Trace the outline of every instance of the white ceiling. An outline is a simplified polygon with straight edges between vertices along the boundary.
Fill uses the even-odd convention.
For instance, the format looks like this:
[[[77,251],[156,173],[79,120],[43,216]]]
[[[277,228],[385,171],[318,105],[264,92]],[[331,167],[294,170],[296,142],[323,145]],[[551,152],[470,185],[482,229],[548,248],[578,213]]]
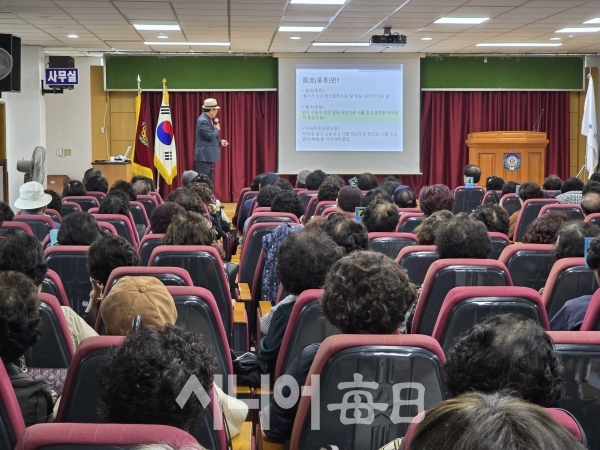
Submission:
[[[583,22],[600,16],[600,0],[349,0],[342,6],[290,4],[290,0],[0,0],[0,33],[11,33],[22,37],[24,45],[40,45],[52,52],[75,50],[82,53],[119,51],[206,52],[240,52],[261,53],[284,52],[388,52],[393,51],[435,53],[600,53],[600,33],[576,33],[572,37],[554,32],[562,28],[582,26]],[[230,41],[231,47],[146,46],[143,41],[157,41],[157,32],[139,32],[133,29],[132,23],[155,24],[180,24],[180,32],[166,32],[170,41]],[[393,27],[393,31],[408,35],[408,45],[398,49],[359,47],[311,47],[312,42],[367,42],[370,35],[381,34],[383,25]],[[559,47],[495,48],[474,46],[481,42],[551,42],[550,37],[561,37],[563,45]],[[443,16],[460,17],[490,17],[489,21],[479,25],[442,25],[432,23]],[[309,25],[326,27],[322,33],[278,33],[279,25]],[[78,39],[66,38],[71,32],[80,35]],[[300,36],[301,40],[291,40],[290,36]],[[422,41],[421,37],[432,37],[431,41]]]

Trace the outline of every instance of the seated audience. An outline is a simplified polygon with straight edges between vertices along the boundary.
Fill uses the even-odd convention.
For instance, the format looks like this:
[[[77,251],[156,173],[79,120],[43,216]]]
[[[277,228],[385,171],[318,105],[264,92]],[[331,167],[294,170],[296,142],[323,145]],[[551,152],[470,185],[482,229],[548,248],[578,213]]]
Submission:
[[[26,426],[52,421],[52,412],[57,395],[53,393],[44,378],[35,382],[27,373],[24,354],[26,350],[35,344],[42,334],[38,294],[37,288],[28,277],[21,273],[10,271],[2,271],[0,275],[0,356],[14,390]]]
[[[272,172],[267,172],[267,173],[258,175],[253,181],[250,187],[252,191],[259,191],[263,188],[274,183],[279,179],[278,175]],[[252,199],[247,199],[242,206],[238,218],[237,229],[240,234],[244,229],[244,225],[248,217],[249,212],[252,201]]]
[[[512,193],[512,194],[516,193],[516,188],[519,184],[513,181],[508,181],[506,182],[505,182],[502,188],[502,192],[501,195],[504,196],[504,195]]]
[[[585,295],[567,301],[563,307],[550,319],[550,329],[554,331],[575,331],[580,330],[584,317],[592,297],[592,295]],[[590,242],[586,263],[593,270],[596,280],[600,283],[600,236]]]
[[[153,180],[146,177],[141,176],[137,176],[132,179],[132,185],[135,196],[142,195],[148,195],[152,190]]]
[[[156,191],[156,185],[153,178],[148,177],[143,175],[136,175],[132,177],[131,182],[132,186],[136,181],[140,180],[144,181],[149,184],[150,190],[150,192],[155,191]],[[145,194],[143,195],[147,195],[149,194]]]
[[[361,204],[362,207],[366,207],[372,202],[378,199],[384,199],[385,201],[392,202],[392,197],[387,192],[380,188],[375,188],[367,192],[363,197]]]
[[[108,182],[106,178],[102,177],[92,177],[86,182],[85,186],[87,191],[99,192],[108,193]]]
[[[230,227],[229,223],[223,221],[220,212],[215,203],[215,199],[213,195],[213,191],[209,184],[202,182],[194,181],[189,186],[190,190],[198,195],[204,205],[207,209],[208,213],[207,219],[209,219],[213,227],[220,237],[225,237],[226,233],[230,231]]]
[[[364,224],[350,218],[346,214],[337,212],[328,215],[322,227],[323,231],[329,235],[333,239],[336,244],[344,249],[346,255],[355,251],[362,250],[368,250],[369,246],[368,230]],[[313,222],[312,219],[309,223]]]
[[[366,191],[377,188],[378,186],[378,182],[377,177],[369,172],[366,172],[361,175],[358,178],[357,186],[359,190]]]
[[[328,235],[321,231],[302,231],[290,235],[278,248],[276,271],[283,289],[290,294],[282,300],[267,314],[260,320],[260,329],[265,336],[260,340],[260,357],[267,363],[270,374],[274,372],[281,344],[296,298],[305,290],[321,288],[327,273],[331,267],[342,255],[342,251]]]
[[[185,213],[186,211],[182,206],[170,201],[164,202],[154,209],[149,219],[151,233],[156,234],[164,234],[172,221],[174,216]]]
[[[271,207],[272,203],[275,198],[282,190],[278,186],[274,185],[270,185],[260,190],[257,196],[256,207]]]
[[[391,334],[396,333],[400,325],[404,321],[406,312],[416,299],[416,294],[405,272],[397,263],[381,254],[367,251],[359,251],[346,256],[334,264],[327,276],[324,287],[325,292],[319,302],[326,320],[338,328],[344,334]],[[299,401],[289,409],[283,408],[272,400],[270,404],[264,408],[262,414],[270,416],[270,429],[264,431],[268,438],[276,442],[282,442],[290,438]],[[300,354],[290,365],[286,374],[293,377],[300,386],[304,386],[309,370],[320,344],[312,344],[305,347]],[[290,395],[289,387],[284,387],[281,392],[286,398]]]
[[[129,201],[124,196],[112,194],[107,196],[100,201],[98,212],[100,214],[110,214],[123,215],[129,217],[130,211],[130,206]]]
[[[589,180],[592,181],[600,182],[600,172],[595,172],[590,175]]]
[[[417,205],[416,195],[414,191],[411,187],[404,185],[400,185],[394,190],[393,197],[393,201],[398,208],[415,208],[419,205]]]
[[[58,245],[68,245],[89,246],[95,241],[101,238],[103,234],[94,216],[86,212],[75,212],[65,216],[58,231],[57,238]]]
[[[34,180],[21,185],[19,192],[19,198],[16,199],[14,204],[15,208],[20,209],[22,215],[45,215],[47,205],[51,203],[52,199],[51,195],[45,193],[42,185]],[[59,228],[60,224],[54,221],[55,228]]]
[[[471,164],[467,164],[469,165],[466,165],[463,172],[465,179],[465,184],[466,182],[466,178],[470,176],[473,180],[473,184],[478,184],[480,180],[481,176],[481,170],[477,165]]]
[[[538,184],[532,181],[528,181],[520,185],[519,191],[519,195],[520,203],[523,204],[526,200],[540,198],[544,198],[544,195]],[[513,213],[509,218],[509,230],[507,235],[510,240],[513,240],[514,236],[515,228],[517,219],[521,211],[519,210]]]
[[[569,221],[568,217],[565,213],[555,211],[543,215],[534,220],[529,226],[526,233],[523,238],[523,243],[530,244],[554,244],[558,236],[558,232],[563,225]]]
[[[10,205],[4,202],[0,202],[0,212],[2,215],[3,221],[13,221],[15,215]]]
[[[293,185],[287,180],[283,179],[280,178],[280,179],[276,181],[273,185],[278,187],[282,190],[284,190],[293,191],[294,189]]]
[[[220,220],[226,223],[230,226],[231,222],[227,215],[225,214],[222,203],[215,196],[214,191],[215,189],[213,180],[207,175],[203,174],[199,174],[199,175],[195,177],[193,181],[200,183],[206,183],[212,192],[211,201],[210,203],[215,205],[217,210],[220,211]]]
[[[271,206],[271,212],[282,212],[289,213],[294,215],[301,221],[303,217],[304,213],[304,206],[301,199],[296,192],[292,191],[279,191],[275,197],[272,201]]]
[[[556,260],[566,258],[583,257],[585,250],[585,238],[594,238],[600,234],[600,227],[590,223],[578,221],[565,223],[559,230],[554,252]]]
[[[543,450],[585,450],[584,446],[579,443],[572,434],[541,407],[513,397],[504,392],[486,394],[477,392],[472,392],[439,403],[427,411],[424,418],[418,425],[410,442],[410,450]]]
[[[307,189],[313,191],[317,191],[322,183],[326,180],[327,174],[321,170],[318,169],[308,174],[305,181]]]
[[[562,186],[562,182],[561,178],[556,175],[550,175],[544,179],[543,186],[543,190],[551,191],[560,190]]]
[[[386,177],[383,181],[379,187],[388,195],[391,197],[393,196],[394,192],[399,185],[400,187],[400,183],[396,177]]]
[[[492,249],[491,241],[486,228],[483,223],[470,217],[465,213],[461,213],[456,216],[443,227],[439,231],[435,242],[440,259],[456,258],[477,259],[487,259],[488,256]]]
[[[422,188],[419,194],[419,206],[425,217],[426,217],[437,211],[444,210],[453,211],[455,200],[454,195],[448,187],[442,184],[438,184],[431,186],[426,186]]]
[[[582,197],[582,190],[584,185],[583,181],[575,177],[571,177],[563,181],[561,188],[561,194],[556,197],[557,200],[564,204],[580,204]]]
[[[168,201],[175,203],[183,207],[186,211],[191,212],[202,214],[206,216],[208,213],[207,209],[200,198],[199,195],[187,188],[181,188],[171,192],[167,198],[167,202]]]
[[[501,191],[504,185],[504,180],[500,177],[493,175],[492,175],[486,178],[486,191]],[[499,199],[495,202],[499,204]]]
[[[109,195],[115,191],[122,191],[126,193],[128,197],[129,201],[136,201],[136,196],[135,192],[131,183],[123,180],[117,180],[110,188],[108,193]]]
[[[164,244],[169,245],[198,245],[211,246],[217,250],[221,259],[225,259],[225,254],[222,247],[217,244],[215,240],[215,234],[210,223],[205,217],[200,214],[192,212],[187,212],[180,215],[174,216],[162,239]]]
[[[392,203],[382,200],[376,200],[367,206],[363,213],[363,223],[369,232],[395,232],[399,221],[399,216],[397,207]]]
[[[507,389],[513,390],[516,396],[543,407],[555,407],[563,394],[563,366],[550,337],[541,326],[532,320],[516,314],[502,314],[487,317],[457,338],[451,348],[447,351],[445,368],[447,389],[450,396],[456,396],[473,391],[492,393]]]
[[[344,186],[339,190],[336,201],[337,211],[347,213],[353,217],[355,213],[355,208],[361,206],[363,196],[361,190],[357,188],[350,186]]]
[[[497,232],[507,234],[509,230],[509,217],[507,211],[502,207],[494,203],[489,204],[480,205],[471,213],[471,217],[484,223],[488,232]]]
[[[87,192],[85,186],[81,181],[77,180],[69,180],[64,186],[62,193],[62,197],[73,196],[83,196],[87,195]]]
[[[84,174],[82,181],[82,182],[85,186],[89,180],[94,177],[103,177],[103,174],[101,170],[94,168],[90,168],[85,171]]]
[[[582,195],[584,195],[587,193],[591,192],[598,193],[600,194],[600,182],[591,180],[583,186]]]
[[[419,226],[415,230],[415,234],[417,238],[418,245],[435,245],[435,241],[438,234],[444,226],[445,226],[455,217],[450,211],[442,210],[441,211],[437,211],[425,218]]]
[[[339,176],[335,175],[328,175],[319,188],[317,196],[319,202],[326,201],[333,201],[337,200],[337,196],[340,190],[345,184],[343,180]]]
[[[188,186],[198,175],[197,171],[191,170],[186,170],[188,171],[184,171],[181,177],[182,186],[184,187],[188,187]]]
[[[44,192],[52,197],[52,201],[47,205],[47,209],[52,209],[59,213],[60,215],[62,208],[62,199],[60,195],[54,191],[50,189],[45,189]]]
[[[584,216],[588,216],[589,214],[600,213],[600,192],[594,191],[583,193],[582,197],[580,206],[581,206]],[[600,183],[598,183],[599,187],[600,189]]]
[[[300,171],[297,177],[296,182],[296,188],[307,188],[306,185],[306,180],[307,176],[311,173],[311,171],[306,169],[301,171]]]

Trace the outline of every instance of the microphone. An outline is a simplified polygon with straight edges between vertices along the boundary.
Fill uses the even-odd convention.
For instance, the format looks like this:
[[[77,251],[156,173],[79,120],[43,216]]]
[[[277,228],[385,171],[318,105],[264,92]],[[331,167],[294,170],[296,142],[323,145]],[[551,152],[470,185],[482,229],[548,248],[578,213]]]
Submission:
[[[217,118],[214,119],[214,124],[219,124],[219,119]]]
[[[532,132],[533,131],[538,133],[541,125],[541,120],[543,116],[544,112],[544,108],[542,108],[541,112],[538,118],[534,124]]]

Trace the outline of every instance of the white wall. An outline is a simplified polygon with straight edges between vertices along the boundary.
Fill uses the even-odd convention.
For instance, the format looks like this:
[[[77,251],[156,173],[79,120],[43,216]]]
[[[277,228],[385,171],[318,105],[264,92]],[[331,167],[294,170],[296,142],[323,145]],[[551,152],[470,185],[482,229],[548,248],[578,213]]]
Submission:
[[[16,171],[16,163],[18,159],[30,159],[36,146],[46,146],[46,112],[44,98],[41,94],[40,80],[44,77],[44,51],[42,47],[34,46],[23,46],[21,58],[21,93],[2,93],[2,101],[6,103],[6,117],[7,159],[9,179],[9,199],[11,206],[18,196],[19,188],[23,182],[23,174]]]
[[[65,90],[63,94],[45,94],[46,112],[46,138],[48,155],[47,164],[47,175],[67,175],[73,179],[82,179],[84,171],[90,167],[92,156],[91,117],[90,66],[102,65],[101,58],[91,57],[75,57],[75,65],[79,70],[79,84],[72,90]],[[61,157],[56,155],[56,148],[70,148],[73,156]]]

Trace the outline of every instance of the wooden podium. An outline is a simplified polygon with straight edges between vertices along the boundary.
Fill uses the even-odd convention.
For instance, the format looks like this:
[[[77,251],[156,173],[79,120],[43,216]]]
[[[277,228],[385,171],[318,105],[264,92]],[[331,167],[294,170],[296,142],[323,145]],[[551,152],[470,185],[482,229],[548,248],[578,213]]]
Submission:
[[[102,171],[103,175],[108,181],[109,187],[113,184],[118,180],[124,180],[130,182],[132,177],[132,166],[131,162],[116,162],[105,161],[101,162],[92,162],[92,167],[98,169]]]
[[[479,184],[485,187],[485,179],[491,175],[496,175],[507,181],[513,181],[520,183],[527,181],[536,181],[541,187],[545,176],[545,149],[549,142],[544,132],[515,131],[497,131],[495,132],[481,132],[469,134],[466,143],[469,149],[469,163],[479,166],[482,172],[482,177]],[[517,168],[517,158],[512,158],[508,161],[513,168],[512,170],[505,166],[505,157],[511,154],[517,155],[520,161]]]

